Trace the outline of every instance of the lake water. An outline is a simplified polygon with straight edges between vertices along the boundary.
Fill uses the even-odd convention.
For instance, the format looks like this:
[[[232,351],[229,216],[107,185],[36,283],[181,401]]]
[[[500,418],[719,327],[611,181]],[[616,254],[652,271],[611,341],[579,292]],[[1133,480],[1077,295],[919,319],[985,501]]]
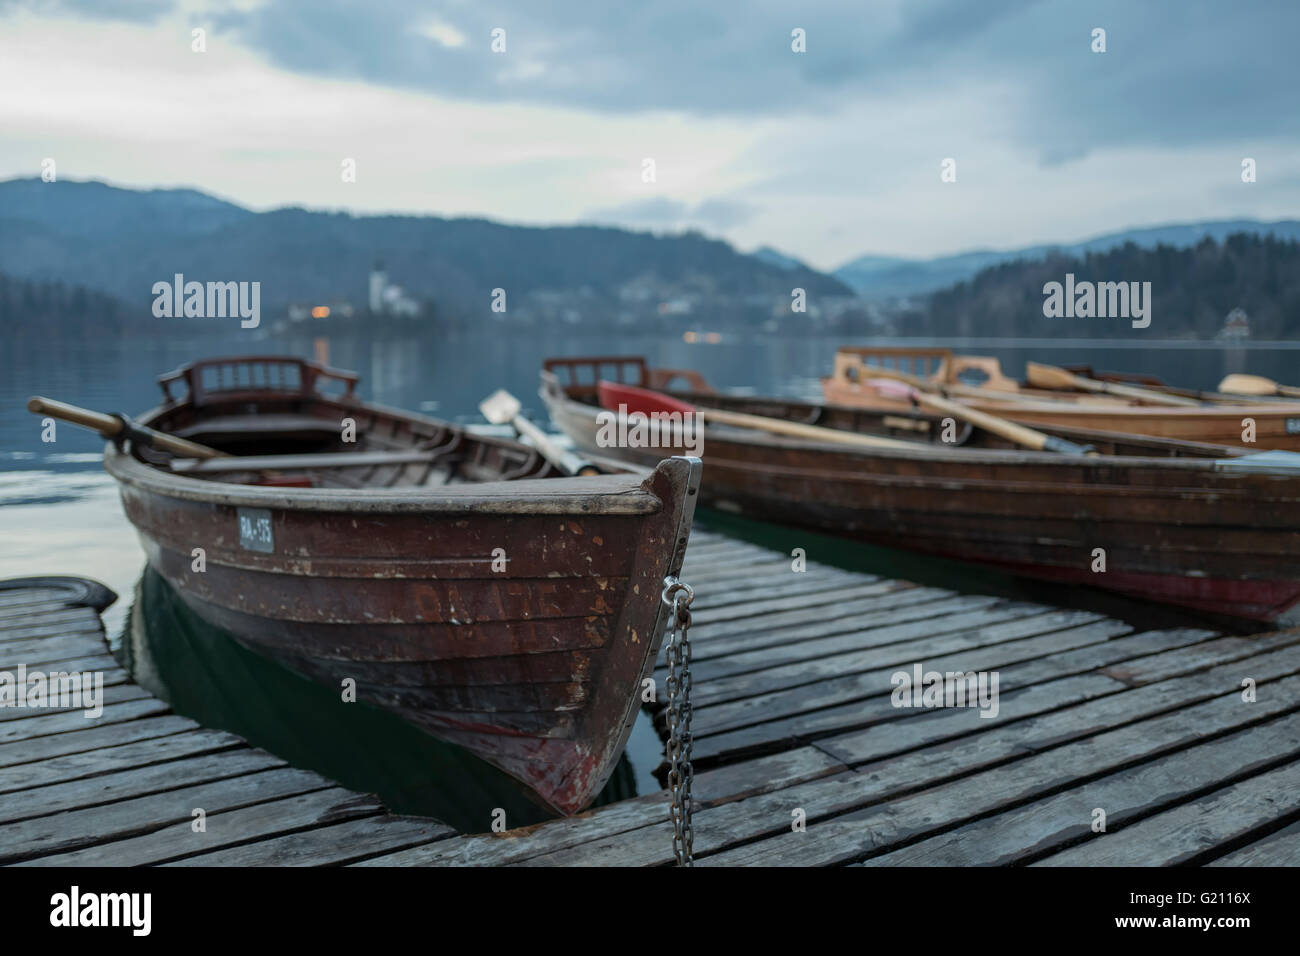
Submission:
[[[126,643],[154,690],[200,722],[236,731],[301,766],[311,766],[357,789],[377,792],[400,810],[431,813],[468,830],[487,826],[486,804],[510,802],[490,773],[470,772],[460,756],[378,712],[343,726],[323,694],[218,635],[176,620],[176,603],[164,595],[165,583],[143,580],[144,556],[120,508],[115,487],[100,466],[101,439],[71,425],[59,424],[55,443],[42,443],[39,419],[25,411],[25,400],[34,393],[99,410],[138,413],[158,404],[157,375],[197,358],[226,354],[314,354],[312,337],[244,332],[225,337],[185,335],[179,325],[150,342],[0,343],[0,578],[45,574],[82,575],[102,581],[121,596],[106,616],[111,642],[120,649],[132,601],[143,584],[153,598],[141,612],[160,607]],[[361,397],[459,422],[478,422],[477,403],[498,387],[509,388],[537,421],[543,417],[537,392],[539,363],[549,355],[640,354],[655,366],[696,369],[720,389],[815,398],[838,344],[944,345],[965,353],[997,356],[1008,376],[1021,377],[1026,358],[1054,364],[1089,364],[1098,370],[1148,373],[1187,387],[1210,389],[1228,372],[1248,372],[1291,383],[1300,382],[1296,343],[1258,343],[1229,347],[1217,343],[1151,342],[1142,347],[1089,340],[991,341],[784,339],[723,334],[716,344],[693,344],[680,338],[545,333],[503,328],[485,333],[449,337],[436,333],[330,336],[330,363],[362,373]],[[1073,604],[1073,594],[924,560],[859,549],[841,542],[832,547],[838,563],[915,579],[941,580],[947,585]],[[658,788],[652,773],[663,752],[649,721],[640,721],[617,779],[618,796]],[[785,549],[780,530],[704,515],[704,523]],[[280,702],[273,710],[249,705],[248,680]],[[511,825],[528,821],[529,807],[511,801]]]

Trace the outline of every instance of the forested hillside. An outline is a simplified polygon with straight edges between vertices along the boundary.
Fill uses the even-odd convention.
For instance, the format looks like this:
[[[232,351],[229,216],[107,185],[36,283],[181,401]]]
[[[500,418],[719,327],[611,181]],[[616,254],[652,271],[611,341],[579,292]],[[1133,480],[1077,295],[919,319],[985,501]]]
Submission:
[[[932,294],[926,303],[898,318],[898,330],[904,334],[1016,337],[1083,337],[1214,338],[1231,309],[1243,308],[1249,316],[1252,338],[1277,340],[1300,337],[1300,242],[1239,233],[1219,242],[1207,238],[1189,249],[1160,245],[1147,250],[1131,243],[1112,250],[1075,257],[1055,255],[1041,261],[1019,261],[988,267],[969,280]],[[1045,283],[1063,281],[1072,272],[1076,282],[1151,282],[1151,326],[1136,330],[1123,318],[1047,318],[1043,312]]]

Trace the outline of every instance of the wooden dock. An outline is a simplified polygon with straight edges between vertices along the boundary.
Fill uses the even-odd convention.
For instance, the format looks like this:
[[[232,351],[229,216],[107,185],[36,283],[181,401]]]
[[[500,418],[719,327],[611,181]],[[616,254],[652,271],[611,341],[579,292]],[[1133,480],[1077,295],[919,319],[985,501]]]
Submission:
[[[812,561],[796,573],[788,556],[697,529],[682,577],[697,589],[692,637],[694,686],[695,850],[698,865],[1300,864],[1300,629],[1241,638],[1195,627],[1143,632],[1101,614],[950,591],[835,569]],[[389,815],[374,798],[351,792],[220,731],[201,728],[133,684],[105,651],[93,587],[51,579],[0,592],[0,670],[102,670],[106,687],[104,714],[0,708],[0,862],[12,864],[338,865],[669,865],[673,851],[666,793],[651,793],[565,819],[498,834],[460,835],[434,820]],[[906,708],[893,705],[891,677],[920,663],[923,671],[998,673],[998,716],[983,718],[977,708]],[[193,827],[195,807],[205,811],[206,832]]]

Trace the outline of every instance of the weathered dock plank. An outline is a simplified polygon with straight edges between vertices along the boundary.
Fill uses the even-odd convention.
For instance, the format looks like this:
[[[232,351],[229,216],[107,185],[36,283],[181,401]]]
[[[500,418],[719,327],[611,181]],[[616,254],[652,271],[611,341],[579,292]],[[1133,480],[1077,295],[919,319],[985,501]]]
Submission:
[[[1300,864],[1300,629],[1242,638],[1195,626],[1146,631],[1098,613],[936,588],[809,563],[795,572],[789,556],[696,529],[682,576],[697,589],[693,623],[695,850],[700,865],[956,865],[1209,862],[1221,865]],[[56,578],[25,589],[0,588],[0,660],[105,672],[104,714],[91,721],[78,711],[0,711],[0,862],[29,865],[532,865],[669,865],[673,859],[667,794],[655,791],[564,819],[494,834],[458,834],[438,821],[390,815],[379,802],[175,715],[133,683],[105,653],[95,610],[72,603]],[[997,716],[982,717],[976,708],[918,709],[894,706],[892,676],[918,664],[926,671],[997,672]],[[1106,811],[1107,832],[1091,830],[1096,807]],[[1256,700],[1241,697],[1243,679],[1254,680]],[[205,831],[192,827],[196,807],[205,810]]]
[[[50,735],[13,741],[0,745],[0,768],[31,765],[67,754],[82,753],[157,737],[162,737],[197,729],[199,725],[188,719],[177,715],[167,714],[159,717],[147,717],[125,723],[104,726],[96,725],[74,733]]]
[[[1222,783],[1224,767],[1232,767],[1234,776],[1258,774],[1284,759],[1300,756],[1300,721],[1289,715],[1170,755],[1000,815],[868,861],[868,865],[929,865],[964,866],[1020,863],[1074,843],[1109,840],[1126,841],[1132,834],[1121,834],[1121,828],[1132,821],[1186,801]],[[1144,842],[1138,852],[1145,865],[1151,862],[1152,845]],[[1104,812],[1105,832],[1093,832],[1098,811]]]
[[[81,711],[63,711],[0,721],[0,744],[12,741],[23,741],[47,735],[64,734],[81,730],[93,725],[103,726],[115,723],[133,721],[142,717],[170,713],[170,707],[164,702],[147,696],[122,702],[105,704],[102,714],[92,721],[87,719]]]
[[[429,818],[406,817],[383,814],[368,816],[340,823],[314,821],[309,829],[183,858],[163,865],[174,866],[302,866],[345,865],[371,857],[445,840],[457,835],[454,829]]]
[[[708,857],[711,864],[823,865],[852,862],[957,825],[998,812],[1134,762],[1142,761],[1247,724],[1264,715],[1291,710],[1300,682],[1290,681],[1265,700],[1265,684],[1260,684],[1261,703],[1248,707],[1240,705],[1234,681],[1224,680],[1221,695],[1205,703],[1141,721],[1040,752],[1029,752],[1022,741],[1013,750],[1014,769],[1002,766],[924,788],[901,798],[887,799],[865,809],[852,810],[844,795],[834,809],[839,815],[799,833],[787,833]],[[948,777],[976,762],[987,763],[989,750],[1005,758],[1006,737],[993,729],[931,751],[913,752],[908,758],[924,758],[933,775]],[[897,789],[898,777],[910,761],[906,757],[859,771],[865,780],[857,785],[863,794],[878,793],[881,782],[887,780]],[[1142,692],[1130,690],[1124,692],[1140,713]],[[1294,671],[1300,660],[1294,657],[1286,666]]]
[[[33,795],[48,791],[50,787],[87,777],[100,777],[174,760],[243,748],[247,745],[238,737],[221,731],[196,729],[188,732],[148,738],[134,742],[115,742],[110,746],[103,746],[48,758],[34,763],[30,762],[0,778],[0,794],[22,789]],[[181,765],[173,769],[184,772],[185,766]]]
[[[121,678],[122,672],[116,670],[103,673],[116,677],[112,681],[105,679],[99,702],[106,708],[111,705],[141,700],[151,697],[147,691]],[[0,722],[28,719],[29,715],[38,714],[43,717],[64,714],[70,714],[83,720],[95,719],[86,716],[82,706],[65,705],[67,706],[49,706],[38,709],[28,708],[6,707],[0,717]]]
[[[196,809],[212,814],[265,802],[279,797],[328,788],[329,782],[313,772],[280,767],[134,798],[27,819],[0,827],[0,863],[16,862],[133,836],[155,833],[174,826],[191,827]]]
[[[664,793],[652,793],[593,810],[570,818],[508,831],[501,834],[467,835],[432,848],[419,848],[369,861],[364,865],[501,865],[521,862],[557,850],[588,846],[595,841],[668,823],[669,807]],[[709,807],[720,806],[804,781],[828,778],[844,772],[844,765],[814,748],[800,748],[696,775],[693,789],[697,806]],[[671,825],[668,843],[671,847]]]
[[[1286,827],[1240,849],[1230,852],[1211,861],[1207,865],[1212,867],[1231,866],[1300,866],[1300,821]]]
[[[1244,838],[1254,831],[1269,827],[1279,818],[1288,819],[1300,816],[1300,760],[1255,776],[1111,833],[1103,834],[1076,847],[1046,858],[1035,865],[1069,866],[1124,865],[1169,866],[1190,863],[1222,844]],[[1300,728],[1292,718],[1291,731],[1300,740]],[[1294,749],[1288,756],[1297,757]]]
[[[220,812],[207,812],[202,830],[196,830],[191,819],[145,835],[93,846],[71,852],[44,856],[28,865],[55,866],[92,866],[157,864],[227,848],[266,837],[299,836],[298,832],[355,818],[383,814],[383,808],[375,798],[336,787],[330,787]]]

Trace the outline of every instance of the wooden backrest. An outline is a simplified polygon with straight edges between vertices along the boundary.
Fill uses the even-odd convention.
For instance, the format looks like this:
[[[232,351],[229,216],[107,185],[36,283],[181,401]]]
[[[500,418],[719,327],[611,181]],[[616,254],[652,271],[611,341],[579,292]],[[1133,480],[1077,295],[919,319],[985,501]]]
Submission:
[[[965,384],[993,390],[1016,392],[1020,390],[1019,383],[1007,377],[1002,373],[999,360],[995,357],[983,356],[953,356],[948,360],[944,382],[948,384]],[[963,382],[961,378],[962,372],[977,372],[977,377]],[[978,380],[979,375],[983,377],[982,381]]]
[[[644,358],[640,356],[598,356],[592,357],[554,358],[544,360],[543,370],[552,374],[557,382],[569,396],[576,399],[594,402],[597,396],[597,383],[602,380],[644,387],[648,386],[647,369]]]
[[[241,356],[207,359],[190,363],[162,376],[158,380],[168,404],[186,396],[174,396],[170,387],[178,381],[186,383],[188,398],[195,407],[215,402],[230,402],[265,397],[268,391],[282,394],[288,397],[305,397],[325,393],[320,387],[322,380],[332,380],[343,384],[341,398],[354,399],[358,373],[332,368],[291,356]]]
[[[889,369],[918,378],[925,378],[940,382],[946,380],[948,362],[952,357],[951,350],[943,348],[874,347],[855,347],[840,347],[836,352],[833,376],[838,381],[857,382],[868,376],[871,367]]]

